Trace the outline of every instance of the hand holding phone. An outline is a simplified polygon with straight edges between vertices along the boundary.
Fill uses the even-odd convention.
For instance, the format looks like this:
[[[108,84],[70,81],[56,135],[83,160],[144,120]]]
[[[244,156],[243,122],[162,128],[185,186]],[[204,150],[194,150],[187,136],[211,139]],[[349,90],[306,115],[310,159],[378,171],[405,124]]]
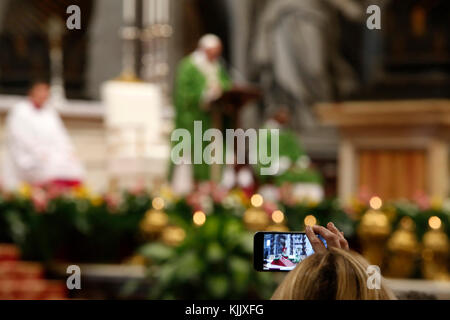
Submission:
[[[332,222],[327,223],[327,228],[321,226],[315,225],[311,227],[307,226],[306,229],[306,234],[315,252],[319,252],[325,250],[330,247],[340,248],[345,250],[349,250],[348,243],[344,236],[344,233],[338,230]],[[318,235],[327,242],[327,247],[325,247],[323,242],[318,236]]]
[[[289,271],[295,268],[297,264],[315,252],[319,252],[330,247],[340,248],[345,250],[349,249],[348,244],[344,237],[343,233],[341,232],[330,222],[326,228],[319,226],[307,227],[305,232],[259,232],[254,235],[254,266],[257,271]]]

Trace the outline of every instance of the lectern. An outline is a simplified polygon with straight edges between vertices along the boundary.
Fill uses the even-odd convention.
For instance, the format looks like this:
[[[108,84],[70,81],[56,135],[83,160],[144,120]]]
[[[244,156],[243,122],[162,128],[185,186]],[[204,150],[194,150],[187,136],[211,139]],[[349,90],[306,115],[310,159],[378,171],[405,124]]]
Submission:
[[[223,131],[226,129],[235,129],[240,128],[241,124],[240,117],[243,106],[244,107],[251,102],[259,99],[262,95],[261,91],[256,87],[252,86],[236,86],[225,93],[217,100],[211,104],[213,124],[214,127]],[[219,182],[221,174],[221,170],[219,165],[213,164],[211,170],[211,177],[213,181]],[[235,143],[235,148],[237,147]]]
[[[445,198],[448,193],[448,181],[449,177],[448,166],[450,127],[450,100],[414,100],[410,101],[350,102],[331,104],[320,104],[315,107],[315,111],[323,124],[335,126],[339,129],[340,136],[338,160],[338,196],[345,201],[355,195],[362,189],[388,200],[403,198],[409,199],[413,198],[419,193]]]
[[[262,95],[262,94],[259,88],[252,86],[237,86],[226,92],[216,101],[212,103],[213,123],[214,127],[221,129],[225,129],[223,126],[223,119],[226,117],[231,120],[231,127],[226,129],[235,129],[241,127],[240,116],[243,107],[245,107],[249,103],[259,99]]]

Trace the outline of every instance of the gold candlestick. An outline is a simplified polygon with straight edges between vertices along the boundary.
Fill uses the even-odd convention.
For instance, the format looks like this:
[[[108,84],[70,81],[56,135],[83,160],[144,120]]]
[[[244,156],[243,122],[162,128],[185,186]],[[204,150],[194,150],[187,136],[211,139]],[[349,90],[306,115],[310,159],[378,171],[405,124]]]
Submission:
[[[249,230],[256,231],[261,231],[266,229],[270,223],[269,218],[265,211],[261,207],[264,201],[262,195],[256,194],[251,197],[251,205],[253,206],[245,211],[243,218],[244,223]]]
[[[415,231],[415,225],[412,219],[408,217],[403,217],[400,221],[398,229],[392,234],[387,243],[387,247],[389,254],[389,259],[387,263],[387,267],[386,276],[400,278],[407,278],[413,275],[415,269],[415,265],[419,250],[419,246]]]
[[[381,198],[375,197],[370,200],[371,208],[363,216],[357,229],[357,233],[361,241],[363,254],[371,264],[381,266],[384,258],[384,249],[387,239],[391,232],[391,226],[387,215],[383,211],[379,210],[382,206]]]
[[[439,217],[434,216],[429,218],[428,225],[429,223],[430,230],[425,233],[423,237],[422,264],[422,273],[426,279],[450,281],[450,277],[448,267],[449,250],[450,250],[449,240],[446,234],[442,230],[442,223]]]
[[[126,26],[121,29],[120,34],[123,40],[123,53],[122,68],[122,72],[116,79],[117,81],[130,82],[140,82],[142,81],[136,74],[135,50],[136,42],[140,35],[139,29],[134,26]]]

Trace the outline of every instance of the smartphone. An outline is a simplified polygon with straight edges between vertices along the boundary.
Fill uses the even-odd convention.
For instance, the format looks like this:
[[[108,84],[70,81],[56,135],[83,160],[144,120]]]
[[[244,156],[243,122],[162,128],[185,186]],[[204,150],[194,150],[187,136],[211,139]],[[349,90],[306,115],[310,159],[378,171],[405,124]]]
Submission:
[[[258,271],[289,271],[295,268],[298,263],[314,253],[312,246],[308,238],[304,232],[257,232],[254,236],[254,268]],[[326,241],[319,234],[318,236],[326,247]]]

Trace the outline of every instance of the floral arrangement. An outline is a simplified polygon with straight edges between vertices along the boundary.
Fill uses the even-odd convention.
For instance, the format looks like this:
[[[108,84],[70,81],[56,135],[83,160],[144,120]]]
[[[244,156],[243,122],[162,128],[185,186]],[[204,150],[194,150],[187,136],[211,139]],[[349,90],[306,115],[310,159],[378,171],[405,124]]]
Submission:
[[[163,199],[169,220],[185,229],[192,224],[192,215],[199,210],[209,217],[223,211],[242,222],[244,214],[251,205],[249,196],[240,189],[226,190],[209,182],[199,184],[193,193],[184,197],[176,197],[169,188],[161,188],[157,194],[153,194],[142,188],[136,188],[122,192],[107,193],[102,195],[93,193],[84,187],[78,187],[70,190],[51,187],[32,187],[26,184],[14,193],[0,192],[0,241],[16,243],[21,249],[25,259],[46,261],[52,259],[67,259],[86,262],[116,262],[132,254],[134,249],[149,239],[142,235],[140,224],[156,196]],[[286,226],[292,230],[302,230],[304,226],[304,218],[309,215],[314,215],[319,222],[324,222],[328,219],[343,221],[342,227],[351,234],[353,222],[344,211],[340,210],[337,201],[333,200],[324,201],[320,203],[287,201],[285,196],[278,201],[265,200],[261,208],[270,220],[273,211],[280,210],[284,212]]]
[[[131,254],[140,243],[137,232],[139,223],[151,202],[150,195],[140,190],[133,190],[122,193],[111,193],[103,195],[92,194],[86,187],[75,188],[70,190],[50,187],[42,188],[25,185],[14,193],[0,192],[0,242],[13,242],[19,246],[24,259],[31,260],[48,261],[52,259],[59,259],[84,262],[117,262],[125,256]]]
[[[271,288],[271,283],[264,274],[254,273],[252,265],[252,235],[257,230],[281,230],[302,231],[306,224],[322,224],[332,221],[345,233],[353,248],[358,249],[357,229],[360,219],[370,208],[371,196],[361,194],[346,207],[334,198],[321,201],[294,198],[289,190],[289,185],[274,186],[277,197],[250,196],[240,189],[226,190],[208,181],[198,185],[194,192],[186,196],[175,196],[168,187],[163,187],[153,194],[142,188],[136,188],[122,192],[112,192],[101,195],[92,193],[84,187],[67,190],[26,186],[14,193],[0,192],[0,242],[14,242],[19,247],[25,260],[49,261],[56,259],[69,261],[99,263],[120,263],[132,257],[139,257],[138,261],[148,265],[149,275],[154,281],[151,298],[170,298],[191,297],[192,292],[204,293],[206,297],[268,297],[263,288]],[[416,225],[415,232],[419,240],[428,229],[430,217],[439,217],[444,232],[449,235],[450,202],[421,196],[414,201],[398,201],[384,204],[381,209],[389,216],[393,232],[404,215],[410,217]]]

